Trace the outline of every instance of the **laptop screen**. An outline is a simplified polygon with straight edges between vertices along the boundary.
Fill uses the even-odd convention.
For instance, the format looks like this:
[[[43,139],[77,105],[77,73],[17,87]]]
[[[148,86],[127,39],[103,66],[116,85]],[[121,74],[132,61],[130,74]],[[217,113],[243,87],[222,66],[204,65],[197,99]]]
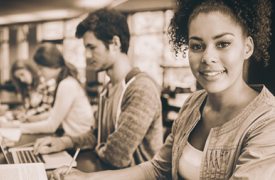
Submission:
[[[3,153],[6,160],[8,164],[12,164],[8,157],[8,148],[5,143],[4,140],[4,139],[0,134],[0,145],[2,153]]]

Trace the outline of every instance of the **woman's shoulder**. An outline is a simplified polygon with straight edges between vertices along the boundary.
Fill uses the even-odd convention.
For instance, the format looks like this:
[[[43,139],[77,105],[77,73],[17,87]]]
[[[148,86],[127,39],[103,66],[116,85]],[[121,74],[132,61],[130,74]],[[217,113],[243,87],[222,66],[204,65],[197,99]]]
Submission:
[[[61,81],[60,82],[58,85],[58,89],[61,89],[70,90],[70,93],[74,88],[75,90],[79,89],[80,85],[78,81],[74,78],[70,76],[68,76],[68,77],[64,79]]]
[[[194,103],[197,104],[199,102],[204,100],[207,94],[207,92],[203,89],[201,90],[197,90],[191,93],[185,101],[185,104],[190,104]]]
[[[60,84],[65,85],[73,85],[78,84],[79,86],[79,82],[73,77],[69,76],[67,77],[61,81],[60,81],[59,85],[62,85]]]
[[[207,95],[206,91],[204,90],[197,90],[192,93],[186,98],[185,99],[182,104],[183,104],[179,111],[179,116],[181,116],[181,114],[185,114],[187,112],[192,112],[198,110],[199,110],[200,105],[202,104],[205,99]]]
[[[275,108],[275,98],[274,94],[270,92],[268,88],[265,88],[267,87],[261,84],[257,84],[255,85],[248,85],[252,88],[258,92],[259,92],[259,95],[253,100],[258,102],[258,105],[256,106],[265,105],[266,105],[272,108]]]

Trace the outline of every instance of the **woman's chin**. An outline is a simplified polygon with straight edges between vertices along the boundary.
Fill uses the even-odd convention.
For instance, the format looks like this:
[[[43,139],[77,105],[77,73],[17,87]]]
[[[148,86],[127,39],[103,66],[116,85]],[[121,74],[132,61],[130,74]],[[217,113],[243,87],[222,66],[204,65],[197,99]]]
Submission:
[[[224,91],[226,88],[219,84],[215,84],[213,85],[214,84],[210,85],[204,86],[204,88],[208,93],[209,94],[216,94]]]

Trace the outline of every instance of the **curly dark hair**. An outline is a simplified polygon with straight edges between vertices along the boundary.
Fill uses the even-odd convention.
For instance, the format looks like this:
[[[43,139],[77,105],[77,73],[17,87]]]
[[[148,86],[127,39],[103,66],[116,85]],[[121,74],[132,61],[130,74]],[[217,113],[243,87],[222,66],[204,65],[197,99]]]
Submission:
[[[176,56],[180,51],[188,49],[188,33],[190,21],[195,17],[201,12],[207,13],[210,12],[218,11],[230,16],[237,24],[241,26],[244,35],[252,37],[254,42],[254,51],[250,59],[251,60],[259,61],[263,61],[265,66],[267,65],[270,57],[267,51],[270,44],[270,38],[271,34],[270,30],[271,19],[270,19],[272,8],[272,3],[268,0],[176,0],[175,3],[176,8],[168,29],[168,33],[170,40],[173,44],[172,50],[176,53]]]
[[[107,49],[109,48],[108,46],[115,35],[119,37],[121,42],[121,52],[125,53],[127,54],[129,46],[130,35],[126,17],[122,14],[116,10],[112,9],[103,8],[90,13],[89,14],[87,18],[86,18],[77,26],[75,36],[78,38],[82,38],[86,31],[92,31],[96,37],[97,38],[103,41],[104,44]]]

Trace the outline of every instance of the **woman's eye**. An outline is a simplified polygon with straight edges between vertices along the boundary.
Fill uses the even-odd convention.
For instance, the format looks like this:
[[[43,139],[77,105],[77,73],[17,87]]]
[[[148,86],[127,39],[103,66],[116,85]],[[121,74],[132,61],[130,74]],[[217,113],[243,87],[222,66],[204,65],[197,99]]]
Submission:
[[[198,51],[204,48],[200,45],[196,44],[195,45],[191,45],[191,49],[194,50]]]
[[[221,42],[217,44],[217,47],[220,48],[224,48],[228,46],[229,44],[230,46],[230,42]]]

